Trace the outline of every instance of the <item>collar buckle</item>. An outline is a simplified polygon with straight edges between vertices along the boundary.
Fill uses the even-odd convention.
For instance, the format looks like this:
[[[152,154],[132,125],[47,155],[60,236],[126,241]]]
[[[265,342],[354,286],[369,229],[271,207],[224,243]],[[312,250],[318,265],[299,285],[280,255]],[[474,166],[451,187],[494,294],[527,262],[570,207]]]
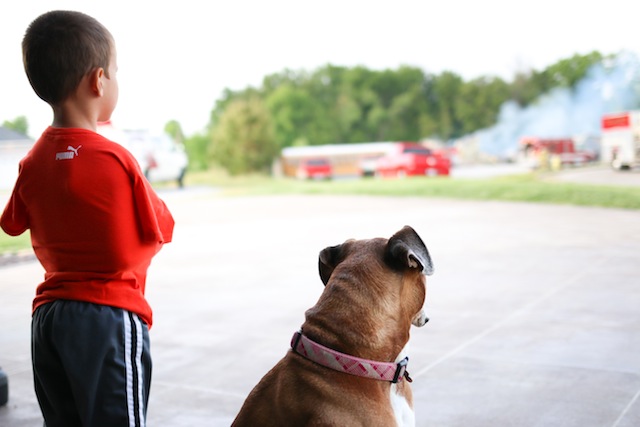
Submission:
[[[396,370],[393,378],[390,383],[396,383],[409,374],[406,373],[406,371],[409,358],[407,357],[406,357],[400,361],[396,364]]]

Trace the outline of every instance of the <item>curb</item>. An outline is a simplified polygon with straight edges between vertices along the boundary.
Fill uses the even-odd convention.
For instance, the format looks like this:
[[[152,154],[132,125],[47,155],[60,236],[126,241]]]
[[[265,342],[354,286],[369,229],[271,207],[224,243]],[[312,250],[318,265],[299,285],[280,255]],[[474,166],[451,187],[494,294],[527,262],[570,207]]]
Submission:
[[[0,267],[3,267],[20,263],[27,262],[35,261],[36,259],[35,255],[32,250],[26,250],[24,251],[9,253],[0,254]]]

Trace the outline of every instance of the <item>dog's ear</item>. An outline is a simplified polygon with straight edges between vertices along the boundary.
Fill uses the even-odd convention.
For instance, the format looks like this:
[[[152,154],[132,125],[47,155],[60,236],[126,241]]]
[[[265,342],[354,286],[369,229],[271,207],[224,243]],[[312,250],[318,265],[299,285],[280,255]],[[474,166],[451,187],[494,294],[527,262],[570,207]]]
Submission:
[[[326,285],[333,271],[340,261],[342,256],[342,245],[328,247],[322,250],[319,255],[319,273],[322,281],[326,287]]]
[[[388,264],[397,269],[416,268],[426,275],[432,275],[434,270],[433,263],[425,244],[413,228],[406,226],[391,237],[388,242],[385,251],[385,259]]]

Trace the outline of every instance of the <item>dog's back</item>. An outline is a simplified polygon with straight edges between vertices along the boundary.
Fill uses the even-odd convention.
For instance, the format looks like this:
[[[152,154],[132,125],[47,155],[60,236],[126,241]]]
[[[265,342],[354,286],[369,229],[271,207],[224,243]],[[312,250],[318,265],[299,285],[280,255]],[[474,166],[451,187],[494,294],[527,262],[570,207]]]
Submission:
[[[308,339],[341,354],[352,355],[359,360],[379,360],[388,364],[398,362],[408,340],[411,323],[421,326],[427,321],[422,311],[426,291],[424,274],[431,274],[433,267],[428,251],[417,234],[409,227],[405,227],[389,239],[351,240],[341,245],[326,248],[319,255],[319,271],[326,288],[315,306],[307,311],[302,331]],[[246,399],[232,426],[347,426],[386,427],[413,423],[411,388],[407,381],[400,378],[395,382],[347,374],[312,360],[294,347],[257,384]]]
[[[277,427],[290,426],[344,426],[387,427],[397,425],[393,409],[389,404],[391,384],[350,376],[324,368],[290,351],[284,358],[266,374],[245,400],[243,407],[232,425],[236,427],[251,426]],[[411,398],[411,392],[405,381],[398,384],[405,396]]]

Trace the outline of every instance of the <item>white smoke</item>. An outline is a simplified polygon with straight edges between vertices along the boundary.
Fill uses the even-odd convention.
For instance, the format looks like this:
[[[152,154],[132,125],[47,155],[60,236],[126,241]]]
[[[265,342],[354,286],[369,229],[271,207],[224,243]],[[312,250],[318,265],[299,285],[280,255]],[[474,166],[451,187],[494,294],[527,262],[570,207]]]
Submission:
[[[518,149],[518,142],[522,136],[531,136],[545,138],[599,137],[601,133],[601,119],[604,114],[640,108],[640,60],[634,53],[624,52],[614,58],[592,66],[583,80],[578,83],[574,89],[558,88],[542,96],[534,104],[522,109],[514,102],[507,102],[501,108],[498,123],[492,127],[478,131],[471,137],[475,142],[479,151],[483,154],[500,158],[513,158]]]

